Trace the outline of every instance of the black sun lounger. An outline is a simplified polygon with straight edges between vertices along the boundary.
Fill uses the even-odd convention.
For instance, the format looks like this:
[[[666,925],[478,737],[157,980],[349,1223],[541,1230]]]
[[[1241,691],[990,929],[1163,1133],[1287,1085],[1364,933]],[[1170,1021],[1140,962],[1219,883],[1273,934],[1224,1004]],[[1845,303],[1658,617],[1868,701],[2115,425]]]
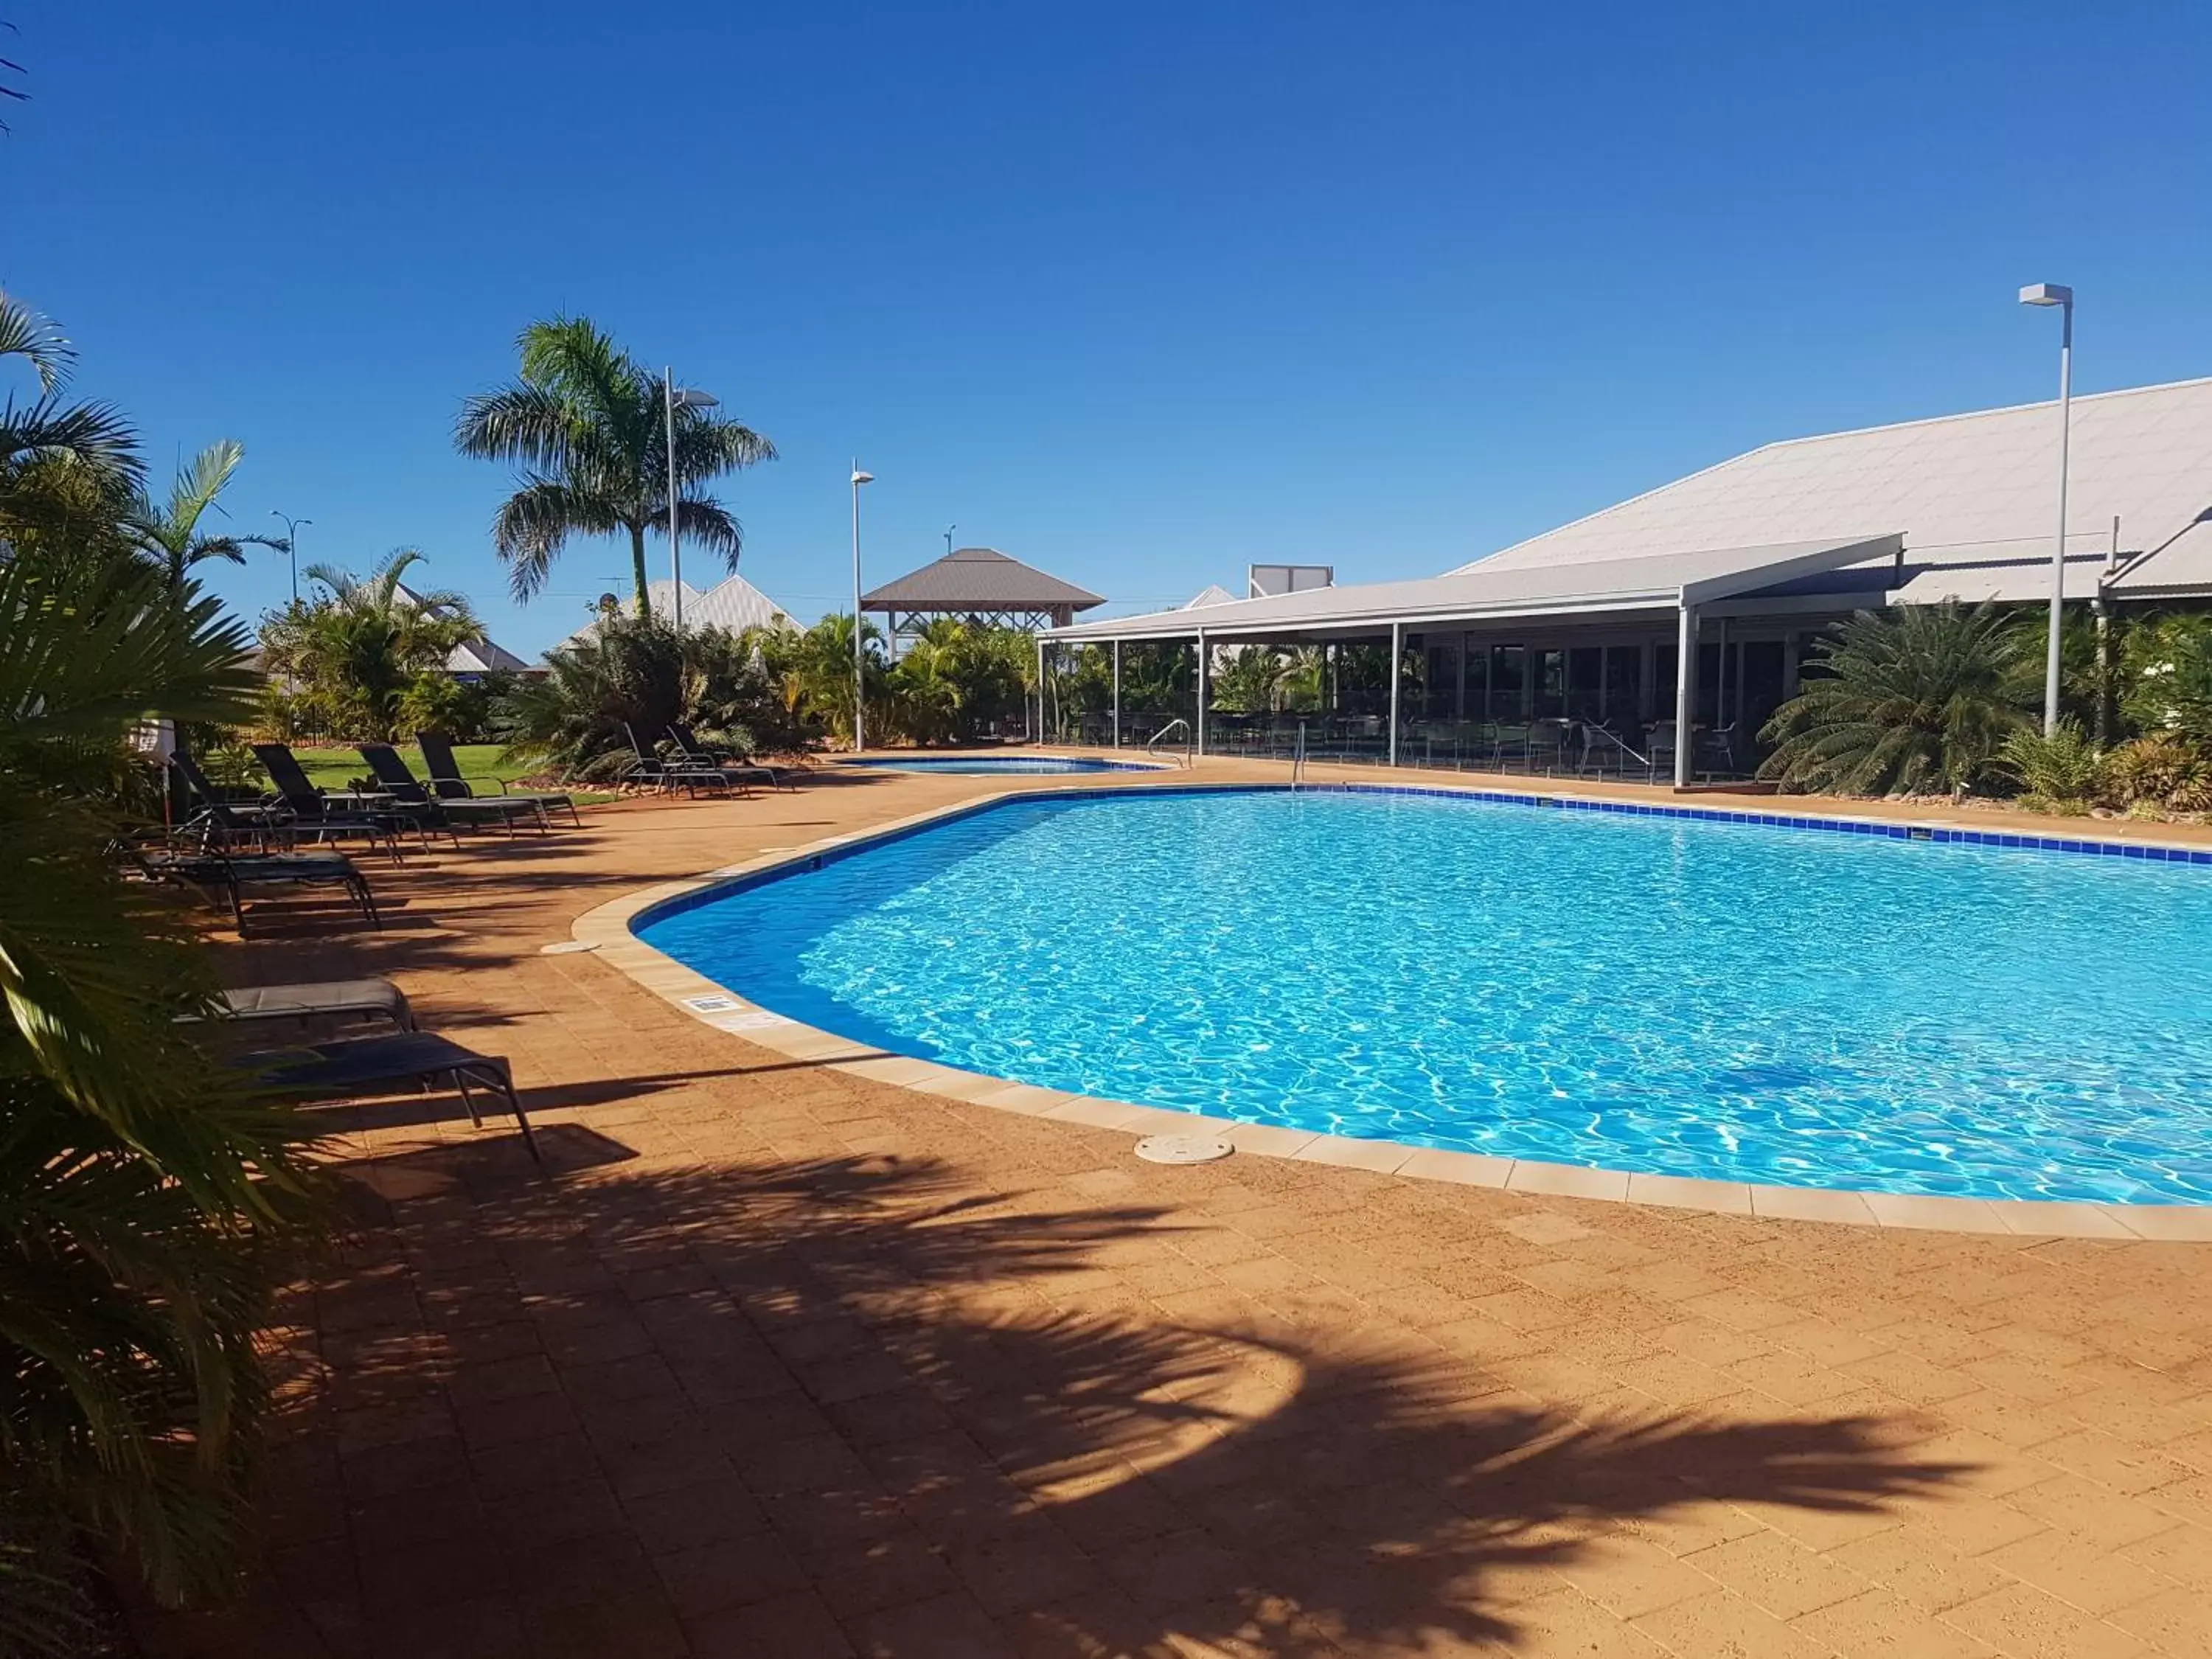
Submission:
[[[191,888],[204,896],[217,895],[227,900],[234,926],[243,933],[243,897],[250,889],[342,886],[366,920],[380,930],[382,921],[366,878],[351,860],[339,853],[233,853],[213,848],[182,849],[139,845],[130,849],[142,874],[150,880]]]
[[[380,784],[403,805],[450,829],[462,823],[498,823],[514,836],[518,818],[532,822],[542,835],[548,830],[546,814],[538,804],[520,798],[434,799],[415,776],[392,745],[364,742],[357,747]]]
[[[391,981],[379,976],[349,980],[240,988],[224,991],[220,997],[226,1019],[242,1023],[325,1018],[383,1018],[402,1032],[416,1029],[407,996]]]
[[[775,767],[746,756],[701,745],[687,722],[670,722],[665,729],[673,748],[672,758],[680,764],[706,766],[727,769],[739,775],[752,775],[765,778],[772,787],[793,788],[792,769]]]
[[[497,797],[480,798],[461,772],[450,738],[437,732],[419,732],[416,735],[429,774],[431,791],[442,801],[494,799],[535,802],[542,814],[552,809],[568,810],[575,825],[580,828],[580,817],[572,796],[562,792],[511,791],[502,779],[492,778],[499,791]]]
[[[286,744],[255,743],[250,746],[275,785],[280,800],[293,814],[295,834],[319,840],[349,836],[367,838],[373,846],[381,841],[395,864],[401,860],[396,825],[404,823],[420,830],[420,821],[404,811],[334,812]]]
[[[532,1158],[540,1155],[516,1093],[507,1060],[477,1053],[433,1032],[404,1031],[396,1034],[328,1042],[241,1056],[233,1063],[276,1093],[300,1102],[336,1102],[371,1097],[406,1085],[447,1080],[459,1091],[473,1123],[481,1127],[483,1119],[471,1085],[501,1097],[516,1120]]]
[[[626,720],[622,726],[636,757],[634,765],[622,775],[622,781],[653,783],[665,793],[680,787],[694,798],[702,788],[726,793],[744,788],[741,780],[713,764],[680,760],[665,760],[649,753],[639,741],[633,727]]]

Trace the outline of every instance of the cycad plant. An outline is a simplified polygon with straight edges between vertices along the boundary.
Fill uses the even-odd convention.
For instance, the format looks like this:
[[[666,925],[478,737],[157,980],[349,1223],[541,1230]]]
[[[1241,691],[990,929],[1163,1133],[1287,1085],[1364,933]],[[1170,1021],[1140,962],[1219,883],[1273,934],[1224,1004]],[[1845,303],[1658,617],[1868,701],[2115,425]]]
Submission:
[[[96,1542],[99,1552],[134,1565],[160,1599],[173,1602],[224,1584],[240,1567],[255,1448],[268,1397],[253,1343],[275,1285],[290,1274],[319,1214],[301,1118],[257,1097],[203,1054],[176,1017],[208,1012],[213,988],[204,946],[175,910],[121,877],[106,847],[146,783],[131,738],[149,717],[222,722],[241,718],[251,697],[243,636],[190,581],[172,590],[164,573],[61,577],[16,562],[0,566],[0,1516]],[[27,1615],[0,1581],[0,1650],[34,1651],[48,1614]]]
[[[645,544],[647,533],[665,533],[668,520],[667,415],[662,380],[586,319],[558,317],[528,326],[518,339],[521,374],[515,384],[466,400],[456,426],[455,445],[465,456],[507,462],[518,471],[518,487],[499,509],[493,539],[519,601],[541,592],[561,549],[573,536],[624,534],[630,544],[638,616],[649,617]],[[678,527],[686,544],[737,567],[743,536],[738,520],[701,488],[719,476],[776,457],[771,441],[738,422],[680,402],[673,413]]]
[[[2013,700],[2020,636],[2005,615],[1988,602],[1969,609],[1950,599],[1938,605],[1856,613],[1818,647],[1802,692],[1778,709],[1761,734],[1775,748],[1760,771],[1787,790],[1869,795],[1963,792],[1984,781],[2006,737],[2026,724],[2027,715]]]

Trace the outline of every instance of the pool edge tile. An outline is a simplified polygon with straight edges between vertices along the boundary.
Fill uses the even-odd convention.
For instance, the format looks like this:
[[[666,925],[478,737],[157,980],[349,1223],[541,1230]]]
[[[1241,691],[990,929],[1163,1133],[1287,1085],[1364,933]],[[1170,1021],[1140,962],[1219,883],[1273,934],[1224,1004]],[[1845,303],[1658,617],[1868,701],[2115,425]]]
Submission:
[[[1873,1226],[1881,1224],[1862,1193],[1838,1190],[1754,1185],[1749,1188],[1753,1216],[1761,1218]]]
[[[1998,1204],[1984,1200],[1869,1192],[1862,1196],[1879,1223],[1884,1227],[2009,1236],[2013,1233],[2000,1217]]]
[[[1631,1174],[1626,1194],[1627,1201],[1747,1217],[1753,1215],[1752,1188],[1748,1184],[1663,1174]]]
[[[1366,1170],[1382,1174],[1401,1173],[1420,1150],[1401,1143],[1334,1135],[1321,1135],[1291,1156],[1298,1161]]]
[[[1398,1176],[1437,1180],[1458,1184],[1505,1188],[1515,1165],[1515,1160],[1491,1156],[1431,1148],[1419,1148],[1395,1172]]]
[[[1508,1189],[1533,1194],[1625,1202],[1629,1197],[1630,1174],[1592,1167],[1522,1159],[1516,1161],[1506,1183]]]

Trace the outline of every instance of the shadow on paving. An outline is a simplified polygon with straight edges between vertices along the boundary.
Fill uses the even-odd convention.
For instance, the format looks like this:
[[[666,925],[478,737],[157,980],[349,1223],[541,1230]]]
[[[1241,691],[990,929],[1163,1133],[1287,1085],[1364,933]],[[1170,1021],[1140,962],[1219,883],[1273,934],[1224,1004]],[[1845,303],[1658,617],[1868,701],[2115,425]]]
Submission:
[[[363,1225],[284,1352],[287,1423],[270,1497],[271,1569],[250,1601],[222,1614],[143,1621],[149,1654],[539,1655],[1181,1653],[1170,1638],[1297,1656],[1519,1638],[1515,1603],[1556,1585],[1531,1570],[1604,1565],[1607,1531],[1670,1522],[1692,1528],[1721,1504],[1863,1512],[1936,1488],[1963,1468],[1911,1461],[1905,1426],[1862,1416],[1729,1422],[1680,1414],[1584,1417],[1508,1392],[1480,1368],[1346,1312],[1248,1329],[1172,1323],[1134,1285],[1204,1279],[1202,1238],[1150,1206],[1062,1209],[933,1160],[854,1157],[678,1170],[626,1162],[627,1148],[574,1126],[548,1126],[549,1177],[534,1175],[511,1139],[356,1166]]]

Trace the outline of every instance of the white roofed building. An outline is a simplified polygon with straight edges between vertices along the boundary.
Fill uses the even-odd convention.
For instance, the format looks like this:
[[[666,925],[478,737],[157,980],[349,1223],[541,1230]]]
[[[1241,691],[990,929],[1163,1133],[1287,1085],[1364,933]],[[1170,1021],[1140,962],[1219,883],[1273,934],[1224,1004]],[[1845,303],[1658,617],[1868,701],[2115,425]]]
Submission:
[[[1664,751],[1678,783],[1698,770],[1746,769],[1759,726],[1797,687],[1800,652],[1807,641],[1856,609],[1944,600],[2047,603],[2057,526],[2058,410],[2047,402],[1772,443],[1430,578],[1283,593],[1048,630],[1048,642],[1396,643],[1401,666],[1372,709],[1333,706],[1331,714],[1384,721],[1377,758],[1396,758],[1406,740],[1460,756],[1552,740],[1540,727],[1602,726],[1642,757]],[[2072,403],[2064,574],[2067,598],[2114,605],[2212,599],[2212,378],[2078,397]],[[1206,714],[1201,676],[1200,737],[1228,735]]]
[[[790,615],[742,576],[733,574],[704,592],[684,582],[682,590],[682,623],[686,630],[715,628],[738,633],[753,627],[797,627]],[[673,622],[677,612],[675,584],[666,578],[647,583],[647,599],[654,617]],[[601,624],[596,617],[562,641],[556,650],[587,642]]]

